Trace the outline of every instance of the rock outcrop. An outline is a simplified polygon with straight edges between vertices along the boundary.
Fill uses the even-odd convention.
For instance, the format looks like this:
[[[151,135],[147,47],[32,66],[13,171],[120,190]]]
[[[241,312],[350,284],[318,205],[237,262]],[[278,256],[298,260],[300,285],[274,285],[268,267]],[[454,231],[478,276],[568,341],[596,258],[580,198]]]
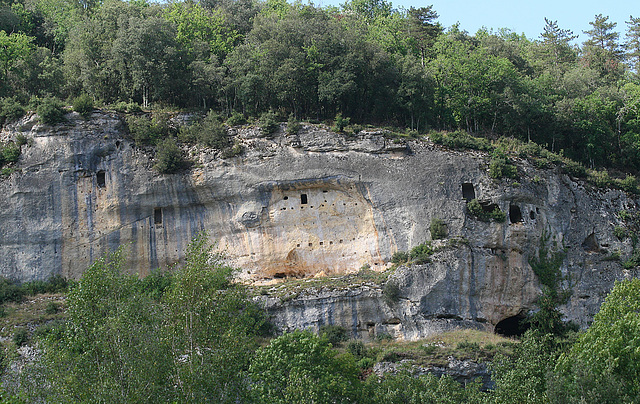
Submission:
[[[3,129],[2,141],[21,134],[34,140],[31,146],[23,146],[17,172],[0,180],[0,274],[22,281],[46,278],[56,273],[77,279],[93,260],[123,244],[128,248],[128,266],[143,275],[157,268],[167,268],[183,259],[186,245],[197,232],[205,229],[234,264],[242,268],[240,279],[256,283],[278,278],[345,274],[367,266],[375,270],[386,269],[393,252],[407,250],[431,238],[429,228],[432,218],[444,220],[448,230],[447,246],[435,254],[431,263],[397,270],[392,276],[401,290],[398,301],[390,305],[382,299],[381,287],[371,284],[345,290],[322,289],[303,294],[282,304],[277,297],[262,297],[281,328],[319,327],[323,324],[341,324],[364,337],[383,332],[410,339],[459,326],[492,329],[501,321],[533,309],[541,287],[528,261],[537,255],[542,241],[547,240],[549,250],[566,251],[561,270],[566,279],[563,284],[573,292],[568,304],[562,308],[566,318],[586,326],[616,279],[637,276],[636,270],[624,270],[618,261],[607,259],[613,251],[628,257],[632,243],[615,238],[613,228],[622,223],[618,211],[636,209],[638,202],[621,191],[593,189],[553,169],[538,170],[526,161],[518,161],[519,181],[495,181],[488,176],[486,154],[445,150],[426,141],[391,140],[376,132],[362,132],[353,138],[307,124],[296,136],[288,136],[282,129],[272,136],[264,136],[256,128],[233,128],[232,133],[246,149],[241,156],[224,159],[214,150],[193,148],[187,151],[195,163],[189,171],[163,176],[153,170],[153,151],[133,146],[120,115],[97,111],[88,120],[69,113],[67,123],[53,127],[38,124],[33,115]],[[506,223],[482,222],[467,213],[466,201],[473,198],[500,209],[508,215]]]

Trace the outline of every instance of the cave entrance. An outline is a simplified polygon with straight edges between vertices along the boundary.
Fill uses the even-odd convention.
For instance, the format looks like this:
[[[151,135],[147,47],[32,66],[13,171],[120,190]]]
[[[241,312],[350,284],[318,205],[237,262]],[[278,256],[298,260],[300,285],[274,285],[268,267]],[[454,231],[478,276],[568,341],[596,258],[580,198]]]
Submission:
[[[469,183],[463,183],[462,186],[462,190],[463,198],[467,201],[469,201],[473,199],[476,199],[475,192],[473,184]]]
[[[518,315],[506,318],[497,323],[495,327],[494,332],[505,337],[514,337],[521,336],[528,330],[529,326],[525,321],[526,317],[524,314],[518,314]]]
[[[96,178],[97,186],[100,188],[105,188],[106,184],[106,175],[105,171],[98,171],[96,174]]]
[[[521,210],[517,205],[510,205],[509,208],[509,214],[510,222],[513,223],[518,223],[523,221]]]

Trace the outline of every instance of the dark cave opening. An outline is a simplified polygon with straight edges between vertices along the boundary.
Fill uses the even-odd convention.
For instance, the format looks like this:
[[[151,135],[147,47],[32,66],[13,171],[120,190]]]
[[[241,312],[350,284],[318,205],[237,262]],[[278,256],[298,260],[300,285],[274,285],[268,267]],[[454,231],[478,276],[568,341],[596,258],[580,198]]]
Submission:
[[[475,192],[473,184],[469,183],[463,183],[462,186],[462,190],[463,198],[468,201],[472,201],[471,200],[476,198],[475,196]]]
[[[301,194],[301,204],[306,204],[308,203],[308,199],[307,194]]]
[[[520,208],[516,205],[510,205],[509,208],[509,218],[511,223],[518,223],[523,221],[522,213],[521,212]]]
[[[495,333],[506,337],[512,337],[521,336],[528,330],[529,326],[525,321],[526,317],[524,314],[518,314],[518,315],[506,318],[497,323],[494,330]]]
[[[96,174],[96,178],[97,186],[100,188],[104,188],[106,185],[106,175],[105,171],[98,171]]]

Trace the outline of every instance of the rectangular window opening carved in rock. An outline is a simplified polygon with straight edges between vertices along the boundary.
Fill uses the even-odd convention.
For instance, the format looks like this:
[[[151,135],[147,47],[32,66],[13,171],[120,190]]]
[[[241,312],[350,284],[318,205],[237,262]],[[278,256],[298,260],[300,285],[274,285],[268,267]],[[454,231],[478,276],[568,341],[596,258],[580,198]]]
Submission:
[[[301,204],[306,204],[308,203],[308,199],[307,194],[301,194]]]
[[[100,188],[105,188],[106,186],[106,175],[105,171],[98,171],[96,174],[96,178],[97,186]]]
[[[154,224],[159,225],[161,225],[163,220],[162,213],[162,208],[154,208]]]

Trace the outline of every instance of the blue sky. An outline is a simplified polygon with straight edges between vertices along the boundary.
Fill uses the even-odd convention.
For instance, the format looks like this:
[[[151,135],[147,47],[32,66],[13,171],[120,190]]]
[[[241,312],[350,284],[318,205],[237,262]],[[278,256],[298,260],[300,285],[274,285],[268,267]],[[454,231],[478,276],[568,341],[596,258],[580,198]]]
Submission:
[[[569,29],[580,37],[575,42],[580,43],[586,40],[586,35],[581,32],[591,28],[589,22],[594,20],[595,14],[601,14],[609,16],[609,20],[617,23],[615,30],[620,33],[620,39],[623,41],[629,16],[640,17],[640,0],[631,1],[609,0],[585,0],[581,1],[569,0],[506,1],[502,0],[478,1],[446,0],[390,0],[395,7],[421,7],[432,4],[434,9],[440,16],[438,20],[443,26],[448,27],[459,21],[460,28],[473,34],[483,26],[494,29],[503,28],[509,28],[519,34],[523,33],[530,39],[538,39],[544,27],[544,17],[557,21],[560,28]],[[317,0],[313,2],[318,5],[340,5],[345,0]]]

